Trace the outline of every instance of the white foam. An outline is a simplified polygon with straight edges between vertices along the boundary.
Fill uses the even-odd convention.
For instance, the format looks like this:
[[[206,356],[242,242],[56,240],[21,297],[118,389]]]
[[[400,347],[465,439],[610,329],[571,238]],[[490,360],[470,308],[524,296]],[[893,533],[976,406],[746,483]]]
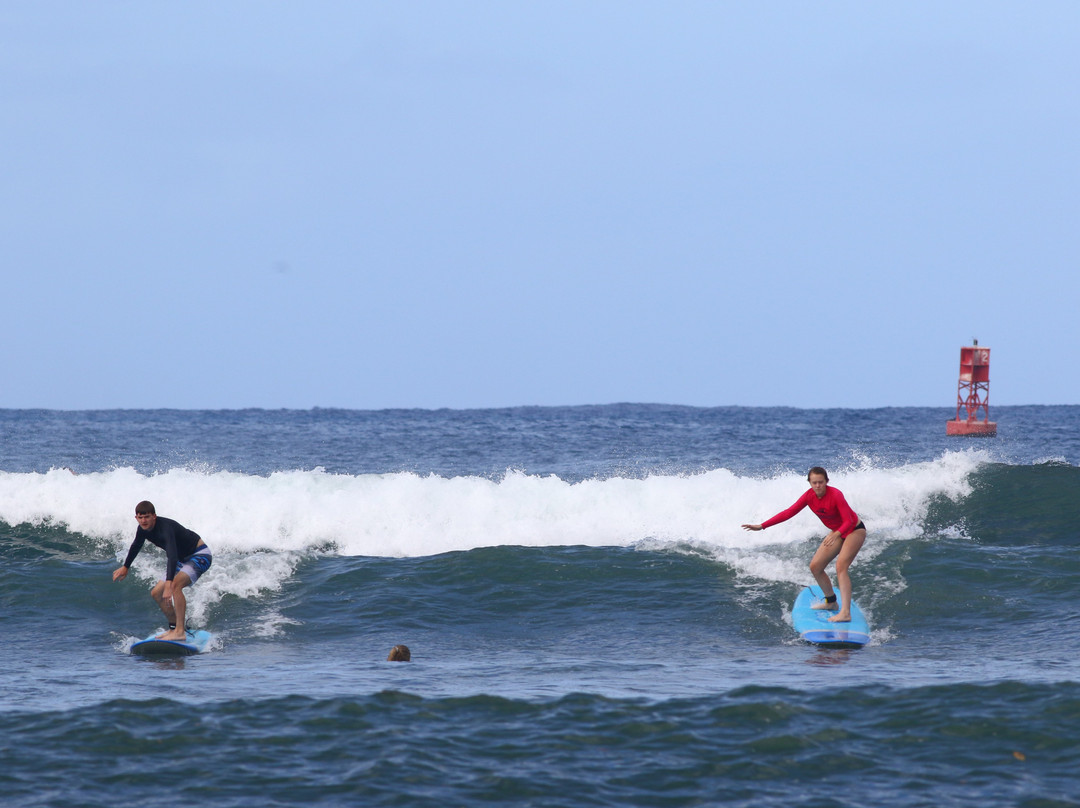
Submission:
[[[731,565],[743,574],[768,580],[804,580],[806,573],[805,540],[824,534],[822,526],[809,512],[760,533],[742,531],[742,523],[760,522],[794,502],[807,487],[804,474],[785,473],[766,479],[738,476],[723,468],[696,474],[567,482],[556,477],[509,472],[501,478],[422,476],[410,473],[350,476],[314,471],[278,472],[266,477],[183,468],[148,476],[127,468],[82,475],[56,469],[45,474],[0,472],[0,519],[7,523],[60,524],[89,538],[121,561],[135,532],[134,503],[146,498],[154,502],[158,512],[200,533],[214,551],[214,569],[200,583],[192,607],[197,610],[229,593],[244,597],[286,581],[302,558],[313,555],[415,557],[496,545],[691,546]],[[873,540],[862,553],[872,558],[876,542],[920,536],[928,505],[936,494],[959,499],[969,492],[968,475],[987,459],[977,451],[947,453],[937,460],[891,468],[862,467],[830,472],[832,480],[867,523]],[[160,574],[158,560],[135,564],[136,572],[149,579]]]

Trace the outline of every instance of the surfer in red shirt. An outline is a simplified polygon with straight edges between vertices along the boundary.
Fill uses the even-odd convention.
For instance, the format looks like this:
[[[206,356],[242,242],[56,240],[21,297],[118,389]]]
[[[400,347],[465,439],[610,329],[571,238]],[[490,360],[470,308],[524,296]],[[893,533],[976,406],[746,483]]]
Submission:
[[[816,609],[840,610],[830,618],[830,622],[851,622],[852,587],[849,572],[849,566],[861,548],[866,538],[866,528],[839,490],[828,486],[828,475],[824,468],[816,466],[810,469],[807,478],[811,488],[790,507],[760,524],[743,524],[744,529],[758,531],[787,520],[808,506],[830,530],[821,543],[810,562],[810,570],[821,588],[825,600],[812,605]],[[840,593],[839,605],[830,579],[825,569],[835,558],[836,564],[836,575]]]

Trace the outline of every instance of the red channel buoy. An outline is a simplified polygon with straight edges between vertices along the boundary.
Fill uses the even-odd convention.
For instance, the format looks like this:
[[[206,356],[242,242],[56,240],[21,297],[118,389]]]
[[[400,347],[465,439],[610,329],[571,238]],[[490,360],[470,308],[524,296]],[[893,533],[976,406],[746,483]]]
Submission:
[[[947,421],[947,435],[992,437],[996,435],[996,423],[989,420],[988,404],[989,394],[989,348],[980,347],[977,340],[973,340],[973,345],[961,348],[956,417],[952,420]]]

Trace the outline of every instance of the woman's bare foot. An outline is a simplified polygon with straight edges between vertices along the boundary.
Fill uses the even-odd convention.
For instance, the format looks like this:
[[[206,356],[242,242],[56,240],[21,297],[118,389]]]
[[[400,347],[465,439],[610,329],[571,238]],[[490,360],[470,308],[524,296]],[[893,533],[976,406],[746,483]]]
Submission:
[[[186,641],[187,637],[185,631],[180,629],[175,629],[164,632],[155,638],[159,640],[176,641]]]
[[[811,609],[818,610],[836,610],[840,608],[837,600],[829,601],[822,599],[811,604]]]
[[[829,618],[828,617],[828,622],[834,622],[838,623],[843,622],[851,622],[851,617],[850,612],[842,612]]]

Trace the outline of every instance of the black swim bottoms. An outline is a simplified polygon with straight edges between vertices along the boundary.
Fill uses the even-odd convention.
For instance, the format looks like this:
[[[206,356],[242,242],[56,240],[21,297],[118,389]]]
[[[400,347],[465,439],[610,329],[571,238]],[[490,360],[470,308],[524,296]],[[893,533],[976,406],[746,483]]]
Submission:
[[[858,524],[849,532],[849,536],[857,530],[861,529],[865,529],[865,525],[861,519]],[[841,536],[841,542],[844,541],[847,537]]]

